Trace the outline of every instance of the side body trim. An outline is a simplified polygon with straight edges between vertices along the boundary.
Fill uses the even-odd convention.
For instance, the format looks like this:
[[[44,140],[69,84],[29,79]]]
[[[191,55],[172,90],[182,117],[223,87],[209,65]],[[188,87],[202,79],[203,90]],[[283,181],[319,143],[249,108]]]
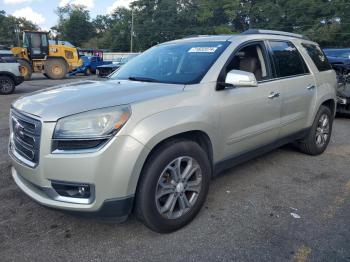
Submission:
[[[265,145],[261,147],[258,147],[250,151],[234,156],[225,159],[214,164],[214,176],[218,175],[220,173],[225,170],[249,160],[261,155],[269,152],[275,149],[299,139],[301,139],[306,136],[306,134],[310,131],[311,127],[310,127],[289,136],[280,139],[272,143]]]

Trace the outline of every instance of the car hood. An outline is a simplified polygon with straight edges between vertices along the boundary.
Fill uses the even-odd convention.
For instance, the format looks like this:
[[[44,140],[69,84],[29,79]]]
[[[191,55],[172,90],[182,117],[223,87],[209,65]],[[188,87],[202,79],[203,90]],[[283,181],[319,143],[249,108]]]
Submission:
[[[111,80],[107,81],[84,81],[58,86],[29,94],[16,100],[12,105],[13,108],[39,117],[44,121],[56,121],[62,117],[90,110],[107,107],[128,104],[140,101],[173,94],[183,91],[184,85],[167,84],[157,83],[140,82],[124,80]]]

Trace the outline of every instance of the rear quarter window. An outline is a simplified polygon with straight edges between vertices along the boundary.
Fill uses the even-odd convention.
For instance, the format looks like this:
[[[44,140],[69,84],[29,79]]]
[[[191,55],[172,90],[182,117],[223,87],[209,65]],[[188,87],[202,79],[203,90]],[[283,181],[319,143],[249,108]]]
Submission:
[[[304,61],[296,47],[290,42],[284,41],[269,41],[271,49],[273,59],[273,63],[275,68],[276,74],[278,78],[295,76],[304,74],[309,72]]]
[[[326,71],[331,69],[331,67],[324,53],[319,46],[311,44],[307,44],[303,43],[302,45],[305,49],[310,57],[313,61],[319,71]]]

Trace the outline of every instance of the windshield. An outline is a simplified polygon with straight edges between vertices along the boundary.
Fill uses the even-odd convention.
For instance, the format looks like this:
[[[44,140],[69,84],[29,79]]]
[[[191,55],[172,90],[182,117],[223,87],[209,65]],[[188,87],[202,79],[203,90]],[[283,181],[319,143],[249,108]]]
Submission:
[[[137,56],[137,54],[133,55],[131,55],[125,56],[121,58],[120,63],[125,64],[126,63]]]
[[[229,42],[219,41],[221,42],[206,42],[166,44],[156,46],[146,51],[133,59],[122,67],[111,76],[111,79],[127,79],[135,81],[142,81],[168,83],[181,84],[192,84],[199,83],[204,76],[217,59],[227,47]]]

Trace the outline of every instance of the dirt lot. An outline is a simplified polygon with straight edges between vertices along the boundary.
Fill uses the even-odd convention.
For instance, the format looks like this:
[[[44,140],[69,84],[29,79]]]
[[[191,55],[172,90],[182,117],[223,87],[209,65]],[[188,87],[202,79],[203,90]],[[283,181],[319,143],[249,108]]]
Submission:
[[[213,181],[207,202],[197,218],[185,228],[173,234],[161,235],[150,231],[132,217],[123,224],[105,224],[98,221],[81,219],[43,208],[31,200],[15,186],[10,174],[10,161],[7,155],[8,127],[8,115],[11,102],[21,95],[72,80],[52,81],[40,78],[19,85],[15,95],[0,97],[0,261],[234,261],[350,261],[350,118],[336,118],[332,140],[329,148],[322,156],[312,157],[301,154],[289,146],[280,149],[227,171]]]

